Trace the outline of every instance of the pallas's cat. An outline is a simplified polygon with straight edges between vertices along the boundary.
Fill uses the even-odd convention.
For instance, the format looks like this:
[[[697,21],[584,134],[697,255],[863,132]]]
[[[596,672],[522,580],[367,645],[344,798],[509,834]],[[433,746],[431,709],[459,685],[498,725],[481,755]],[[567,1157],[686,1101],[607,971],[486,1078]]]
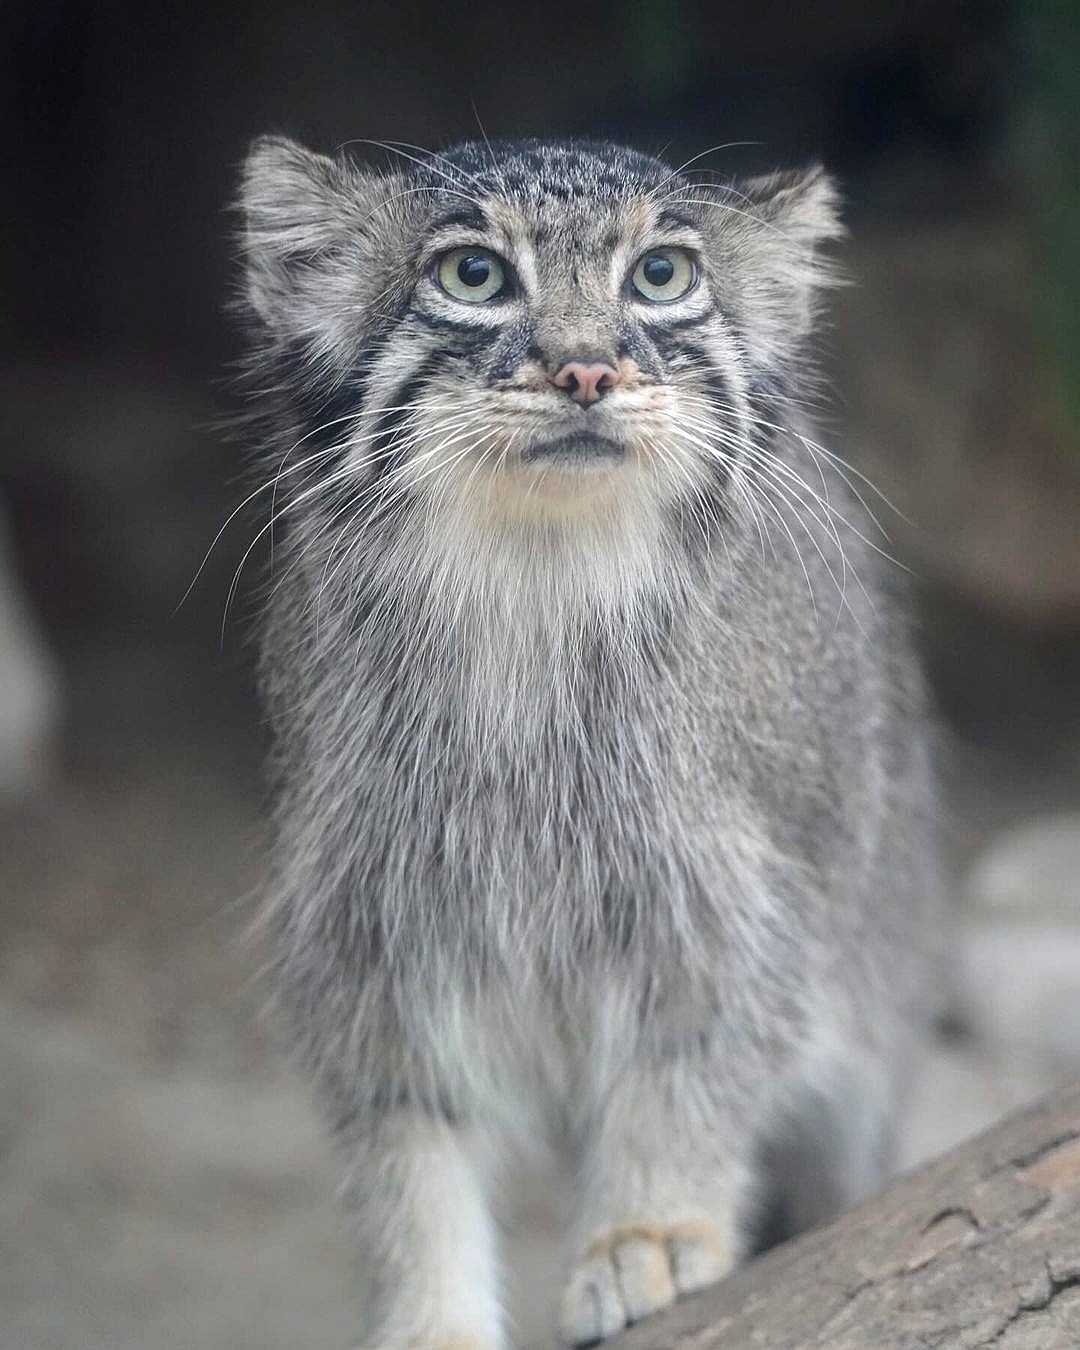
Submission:
[[[274,563],[262,627],[262,687],[273,734],[276,839],[269,909],[276,993],[339,1140],[363,1275],[364,1346],[489,1350],[505,1345],[494,1202],[508,1149],[544,1139],[565,1151],[578,1179],[559,1331],[570,1344],[597,1340],[728,1272],[747,1254],[768,1198],[794,1227],[818,1221],[873,1189],[882,1177],[920,993],[936,886],[927,734],[899,569],[884,560],[863,485],[817,437],[805,411],[815,392],[811,347],[838,226],[834,188],[820,170],[732,182],[690,173],[604,142],[467,143],[440,155],[404,152],[378,172],[274,138],[255,143],[242,176],[245,299],[253,330],[254,424],[273,514]]]

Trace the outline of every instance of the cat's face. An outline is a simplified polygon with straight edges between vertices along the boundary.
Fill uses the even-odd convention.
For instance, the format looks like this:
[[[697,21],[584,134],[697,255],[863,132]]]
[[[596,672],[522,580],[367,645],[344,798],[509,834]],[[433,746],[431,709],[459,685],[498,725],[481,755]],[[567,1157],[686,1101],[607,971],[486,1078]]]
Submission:
[[[335,471],[371,488],[372,500],[437,500],[491,518],[562,518],[639,503],[657,505],[722,497],[752,443],[760,399],[790,390],[799,370],[819,279],[818,246],[837,232],[831,186],[819,172],[721,187],[693,182],[655,160],[616,147],[567,143],[470,144],[442,155],[405,159],[402,173],[375,175],[280,140],[263,140],[253,148],[244,177],[248,297],[263,326],[265,352],[298,412],[301,432]]]

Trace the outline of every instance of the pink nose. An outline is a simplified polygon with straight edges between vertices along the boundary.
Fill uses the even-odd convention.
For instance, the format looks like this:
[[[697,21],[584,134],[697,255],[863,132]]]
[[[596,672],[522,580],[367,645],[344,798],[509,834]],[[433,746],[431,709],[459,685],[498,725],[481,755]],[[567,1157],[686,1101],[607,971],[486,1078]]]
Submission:
[[[598,401],[602,395],[620,382],[619,372],[612,365],[602,362],[569,361],[564,364],[553,377],[555,385],[567,391],[574,400],[584,405]]]

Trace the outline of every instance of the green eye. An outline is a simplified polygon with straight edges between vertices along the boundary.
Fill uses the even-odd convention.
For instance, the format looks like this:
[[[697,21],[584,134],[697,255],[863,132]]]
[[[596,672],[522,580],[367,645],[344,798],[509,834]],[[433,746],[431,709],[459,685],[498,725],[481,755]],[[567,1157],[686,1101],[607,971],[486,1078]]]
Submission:
[[[435,269],[436,279],[443,290],[455,299],[470,303],[482,303],[495,297],[503,290],[506,278],[504,266],[494,254],[479,248],[462,247],[452,250],[440,258]]]
[[[631,276],[631,284],[639,295],[654,303],[667,303],[682,297],[693,287],[697,279],[697,270],[689,254],[679,248],[654,249],[643,255],[636,265]]]

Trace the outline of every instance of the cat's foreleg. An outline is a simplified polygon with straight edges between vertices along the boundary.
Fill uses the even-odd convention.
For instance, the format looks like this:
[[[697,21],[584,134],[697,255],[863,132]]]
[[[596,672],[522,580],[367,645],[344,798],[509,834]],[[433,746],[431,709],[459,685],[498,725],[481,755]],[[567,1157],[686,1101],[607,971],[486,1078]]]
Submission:
[[[731,1108],[730,1097],[707,1057],[675,1054],[661,1061],[637,1065],[623,1075],[599,1105],[587,1141],[579,1213],[577,1254],[565,1287],[560,1320],[560,1334],[571,1346],[598,1340],[727,1274],[744,1253],[744,1224],[752,1193],[752,1139]]]
[[[468,1154],[464,1134],[456,1125],[409,1108],[401,1107],[348,1132],[348,1150],[352,1163],[345,1196],[360,1246],[363,1328],[362,1350],[499,1350],[503,1343],[497,1281],[495,1234],[482,1179]]]

